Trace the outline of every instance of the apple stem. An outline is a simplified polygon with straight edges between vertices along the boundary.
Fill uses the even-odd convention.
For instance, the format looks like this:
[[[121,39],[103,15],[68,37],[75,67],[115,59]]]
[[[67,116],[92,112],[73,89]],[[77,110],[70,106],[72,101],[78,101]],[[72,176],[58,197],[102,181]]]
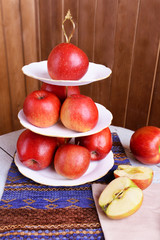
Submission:
[[[68,97],[68,86],[66,86],[66,97]]]
[[[44,96],[39,96],[38,98],[39,100],[44,99]]]
[[[65,17],[65,18],[62,23],[62,28],[64,35],[66,39],[66,41],[68,44],[73,36],[75,29],[75,24],[73,20],[72,21],[72,16],[70,12],[70,11],[69,9]],[[68,37],[64,28],[64,23],[67,21],[65,20],[70,20],[70,21],[72,24],[73,28],[71,33],[69,37]]]
[[[80,141],[79,140],[76,144],[76,145],[80,145]]]

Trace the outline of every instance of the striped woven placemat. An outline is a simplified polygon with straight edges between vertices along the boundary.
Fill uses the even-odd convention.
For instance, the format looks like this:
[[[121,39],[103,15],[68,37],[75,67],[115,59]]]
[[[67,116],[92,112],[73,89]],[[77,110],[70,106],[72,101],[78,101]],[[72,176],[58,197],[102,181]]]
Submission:
[[[41,185],[27,178],[20,173],[13,161],[10,168],[5,186],[4,192],[0,204],[0,239],[58,239],[104,239],[103,234],[98,217],[92,194],[91,183],[70,187],[56,187]],[[113,172],[119,164],[130,164],[129,159],[127,158],[118,136],[116,133],[112,133],[113,145],[112,149],[114,156],[114,166],[104,177],[94,182],[102,183],[111,181],[113,177]]]

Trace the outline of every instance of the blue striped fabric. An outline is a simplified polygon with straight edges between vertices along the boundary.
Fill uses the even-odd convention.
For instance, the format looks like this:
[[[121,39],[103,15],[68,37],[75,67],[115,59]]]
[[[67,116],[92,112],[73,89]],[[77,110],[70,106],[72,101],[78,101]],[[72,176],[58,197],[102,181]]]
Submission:
[[[41,185],[23,176],[18,170],[16,166],[13,162],[9,171],[4,191],[0,205],[1,212],[0,219],[0,239],[76,239],[104,239],[103,234],[97,214],[92,194],[91,183],[70,187],[56,187]],[[94,181],[98,183],[106,183],[112,180],[113,176],[113,172],[119,164],[130,164],[129,160],[126,156],[124,150],[116,133],[112,133],[113,145],[112,150],[114,154],[114,166],[105,177]]]

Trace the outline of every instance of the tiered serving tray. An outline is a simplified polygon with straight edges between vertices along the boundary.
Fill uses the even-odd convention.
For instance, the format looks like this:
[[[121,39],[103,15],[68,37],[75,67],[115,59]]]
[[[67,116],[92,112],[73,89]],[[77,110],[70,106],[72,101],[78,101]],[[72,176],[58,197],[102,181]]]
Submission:
[[[73,186],[78,185],[97,180],[107,174],[114,164],[114,160],[112,151],[110,151],[108,155],[103,159],[99,161],[91,161],[90,165],[86,173],[78,179],[72,180],[67,179],[57,174],[51,166],[43,170],[38,171],[34,171],[28,168],[21,163],[16,153],[15,158],[15,163],[22,174],[38,183],[53,186]],[[55,85],[64,86],[79,86],[88,84],[105,79],[109,77],[111,73],[110,69],[101,64],[89,63],[89,67],[87,73],[79,80],[55,80],[51,79],[48,73],[47,68],[47,61],[42,61],[40,62],[36,62],[26,65],[22,69],[23,73],[28,76],[46,83]],[[91,130],[85,133],[81,133],[74,131],[68,129],[63,126],[60,120],[54,125],[48,128],[40,128],[36,127],[28,122],[22,110],[19,111],[18,116],[21,124],[26,128],[38,134],[49,136],[57,137],[61,137],[72,138],[72,140],[76,137],[91,135],[99,132],[105,128],[110,126],[113,117],[111,112],[104,107],[100,104],[96,103],[98,109],[99,117],[97,125]]]

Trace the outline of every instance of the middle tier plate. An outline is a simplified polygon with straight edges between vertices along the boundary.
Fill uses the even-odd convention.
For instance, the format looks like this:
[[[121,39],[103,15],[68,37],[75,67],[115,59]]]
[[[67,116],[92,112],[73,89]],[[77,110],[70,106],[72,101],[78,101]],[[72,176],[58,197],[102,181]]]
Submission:
[[[102,130],[110,125],[112,121],[113,117],[112,113],[103,106],[103,105],[96,103],[96,105],[98,109],[99,116],[98,121],[96,125],[92,130],[85,132],[82,133],[78,132],[68,129],[62,124],[60,120],[57,123],[50,127],[46,128],[40,128],[33,125],[28,122],[24,114],[23,110],[20,110],[18,114],[18,117],[22,126],[38,134],[55,137],[64,137],[69,138],[85,136],[94,134],[101,131]]]

